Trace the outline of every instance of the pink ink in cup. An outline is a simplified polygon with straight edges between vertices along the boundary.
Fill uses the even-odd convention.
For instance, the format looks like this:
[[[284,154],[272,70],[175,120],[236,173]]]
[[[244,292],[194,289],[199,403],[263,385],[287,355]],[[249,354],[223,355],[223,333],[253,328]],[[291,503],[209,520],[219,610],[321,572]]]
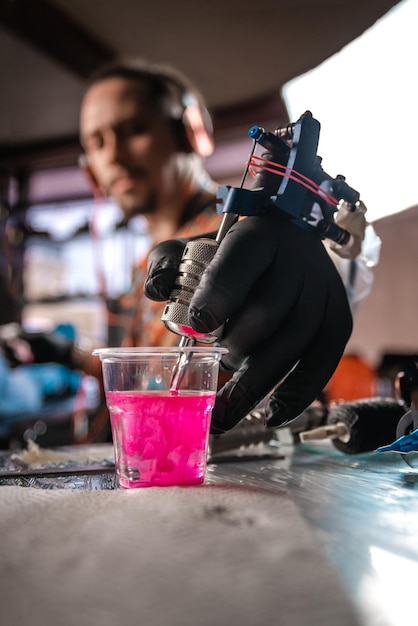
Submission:
[[[101,360],[107,406],[109,410],[115,456],[115,466],[119,484],[123,488],[178,485],[193,485],[203,483],[206,471],[209,433],[212,410],[215,402],[220,358],[227,350],[217,347],[193,347],[146,348],[106,348],[93,351]],[[181,367],[181,377],[174,376]],[[173,389],[173,379],[176,383]]]

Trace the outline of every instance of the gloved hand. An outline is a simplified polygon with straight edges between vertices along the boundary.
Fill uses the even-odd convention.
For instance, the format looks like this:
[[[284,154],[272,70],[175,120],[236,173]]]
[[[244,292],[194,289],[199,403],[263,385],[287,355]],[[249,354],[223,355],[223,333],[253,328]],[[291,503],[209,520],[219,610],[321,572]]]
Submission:
[[[352,319],[345,289],[334,265],[316,233],[305,231],[291,223],[276,210],[256,217],[248,217],[237,222],[224,237],[214,258],[205,271],[189,306],[190,323],[198,332],[210,332],[225,323],[221,344],[229,350],[221,362],[224,368],[236,370],[231,378],[218,392],[212,418],[211,432],[217,435],[232,428],[275,388],[266,405],[265,423],[269,427],[282,425],[298,416],[321,392],[335,370],[352,330]],[[167,300],[172,289],[183,247],[179,241],[169,241],[159,245],[151,252],[145,290],[147,296],[155,300]]]
[[[353,260],[360,254],[367,224],[365,216],[367,209],[363,202],[359,201],[355,206],[353,211],[353,205],[343,200],[338,211],[335,215],[335,220],[336,224],[348,231],[352,235],[346,245],[340,245],[332,241],[330,243],[330,248],[336,252],[340,257]]]

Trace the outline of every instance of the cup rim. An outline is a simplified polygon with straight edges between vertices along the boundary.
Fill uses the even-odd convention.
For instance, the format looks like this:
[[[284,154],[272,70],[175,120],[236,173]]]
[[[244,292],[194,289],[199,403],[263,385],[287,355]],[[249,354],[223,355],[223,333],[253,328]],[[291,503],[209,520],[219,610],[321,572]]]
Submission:
[[[107,358],[112,358],[141,357],[153,355],[169,356],[192,353],[202,356],[203,354],[214,355],[222,355],[227,353],[229,349],[218,346],[210,346],[206,347],[200,346],[187,346],[183,347],[177,346],[162,347],[156,346],[149,347],[115,347],[97,348],[92,351],[92,356],[98,356],[102,359]]]

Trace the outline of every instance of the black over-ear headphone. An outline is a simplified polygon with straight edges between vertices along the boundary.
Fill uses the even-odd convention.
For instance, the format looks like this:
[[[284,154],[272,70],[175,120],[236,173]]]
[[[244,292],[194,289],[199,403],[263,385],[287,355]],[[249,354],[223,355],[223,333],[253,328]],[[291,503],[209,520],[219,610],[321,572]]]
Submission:
[[[168,74],[150,72],[149,75],[154,81],[158,81],[167,93],[167,116],[173,120],[173,125],[180,142],[180,147],[204,157],[210,156],[214,150],[213,127],[211,116],[199,95],[189,88],[176,76]]]

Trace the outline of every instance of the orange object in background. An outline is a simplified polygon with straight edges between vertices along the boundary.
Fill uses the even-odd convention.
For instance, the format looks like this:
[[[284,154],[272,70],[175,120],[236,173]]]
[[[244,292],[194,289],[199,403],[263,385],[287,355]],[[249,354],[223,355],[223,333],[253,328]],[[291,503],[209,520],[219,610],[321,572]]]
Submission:
[[[373,397],[377,395],[378,391],[378,382],[375,370],[357,354],[343,355],[337,368],[325,389],[325,394],[328,402],[333,401],[348,401]]]

